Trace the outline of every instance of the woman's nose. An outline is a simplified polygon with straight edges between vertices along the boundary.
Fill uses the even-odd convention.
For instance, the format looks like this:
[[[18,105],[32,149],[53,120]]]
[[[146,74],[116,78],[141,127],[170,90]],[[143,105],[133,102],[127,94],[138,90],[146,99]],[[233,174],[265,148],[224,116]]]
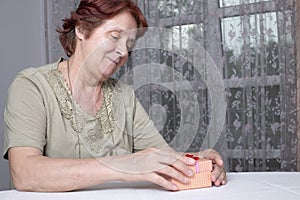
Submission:
[[[126,43],[127,42],[119,41],[117,46],[116,49],[117,53],[122,57],[126,56],[128,55],[128,51]]]

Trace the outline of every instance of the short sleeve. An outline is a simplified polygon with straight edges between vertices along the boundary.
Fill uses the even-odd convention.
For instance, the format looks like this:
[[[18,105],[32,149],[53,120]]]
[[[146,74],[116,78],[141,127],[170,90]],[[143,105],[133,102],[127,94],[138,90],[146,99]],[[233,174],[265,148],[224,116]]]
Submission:
[[[19,76],[13,82],[8,90],[6,106],[4,112],[4,140],[3,157],[8,160],[8,152],[9,148],[14,147],[20,146],[25,147],[34,147],[39,149],[42,151],[46,143],[46,111],[41,93],[37,85],[30,79],[25,77]]]
[[[134,149],[136,150],[140,150],[151,147],[160,148],[162,148],[168,146],[167,142],[164,139],[155,126],[152,120],[150,119],[148,114],[143,107],[136,97],[135,95],[134,97],[135,106],[134,111],[134,120],[133,118],[134,124]]]

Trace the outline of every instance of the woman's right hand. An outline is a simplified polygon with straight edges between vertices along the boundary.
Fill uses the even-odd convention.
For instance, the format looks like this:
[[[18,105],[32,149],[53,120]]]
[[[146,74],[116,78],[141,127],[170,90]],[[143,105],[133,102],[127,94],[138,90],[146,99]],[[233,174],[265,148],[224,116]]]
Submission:
[[[170,179],[175,179],[183,183],[189,183],[189,177],[194,175],[192,170],[188,166],[195,164],[195,160],[191,158],[186,157],[172,150],[161,150],[153,148],[151,148],[132,154],[123,156],[109,157],[99,159],[103,162],[103,164],[114,169],[118,175],[118,179],[124,181],[149,181],[161,186],[169,190],[178,190],[178,187]]]

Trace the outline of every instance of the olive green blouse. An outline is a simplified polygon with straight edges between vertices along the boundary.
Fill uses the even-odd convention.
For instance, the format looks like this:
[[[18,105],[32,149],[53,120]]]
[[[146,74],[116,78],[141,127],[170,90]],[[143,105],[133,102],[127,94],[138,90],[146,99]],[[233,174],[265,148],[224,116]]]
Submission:
[[[4,147],[3,158],[8,159],[7,153],[9,148],[18,146],[27,147],[34,147],[40,149],[45,156],[59,158],[85,158],[127,154],[150,147],[162,148],[168,145],[157,130],[140,103],[135,96],[133,89],[122,83],[113,79],[108,79],[103,85],[104,99],[101,108],[96,114],[92,114],[85,111],[74,101],[67,84],[62,74],[57,68],[61,58],[58,62],[40,67],[36,68],[28,68],[20,72],[15,78],[8,91],[7,104],[4,113]]]

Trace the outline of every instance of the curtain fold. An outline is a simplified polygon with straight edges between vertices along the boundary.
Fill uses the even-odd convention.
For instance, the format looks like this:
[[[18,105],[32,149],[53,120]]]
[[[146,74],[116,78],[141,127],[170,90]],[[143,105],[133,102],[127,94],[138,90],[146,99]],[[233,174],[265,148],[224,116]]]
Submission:
[[[297,170],[300,171],[300,112],[299,114],[300,108],[300,35],[299,31],[296,31],[296,30],[299,30],[300,30],[300,1],[296,1],[296,18],[295,25],[296,23],[296,28],[295,33],[296,32],[296,39],[297,61],[297,91],[296,89],[297,97],[297,132],[298,138],[297,136],[298,141],[297,150]]]

